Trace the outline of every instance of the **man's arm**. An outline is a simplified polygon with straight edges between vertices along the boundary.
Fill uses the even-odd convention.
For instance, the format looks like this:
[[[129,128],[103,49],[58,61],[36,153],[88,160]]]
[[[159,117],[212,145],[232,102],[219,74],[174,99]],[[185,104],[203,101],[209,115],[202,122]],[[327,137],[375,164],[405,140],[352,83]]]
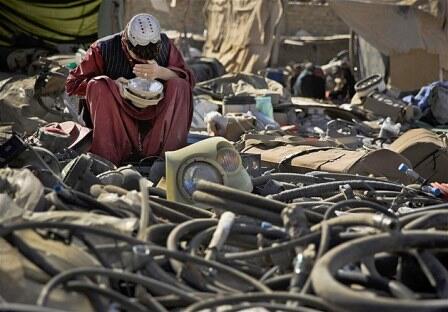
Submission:
[[[174,71],[168,68],[158,65],[156,61],[148,61],[148,64],[136,64],[133,69],[134,74],[139,77],[143,78],[154,79],[152,80],[159,79],[166,81],[170,79],[179,77]]]
[[[104,62],[100,53],[99,47],[94,43],[88,50],[86,54],[79,65],[75,69],[71,71],[67,79],[66,84],[66,90],[69,95],[85,96],[88,82],[94,77],[102,75],[104,72]]]
[[[170,51],[168,65],[167,67],[163,67],[158,65],[155,61],[151,61],[147,64],[136,64],[134,67],[134,74],[139,77],[151,79],[155,79],[168,80],[172,78],[181,78],[187,80],[190,84],[192,88],[194,86],[195,80],[193,75],[191,71],[187,66],[180,52],[170,39]]]

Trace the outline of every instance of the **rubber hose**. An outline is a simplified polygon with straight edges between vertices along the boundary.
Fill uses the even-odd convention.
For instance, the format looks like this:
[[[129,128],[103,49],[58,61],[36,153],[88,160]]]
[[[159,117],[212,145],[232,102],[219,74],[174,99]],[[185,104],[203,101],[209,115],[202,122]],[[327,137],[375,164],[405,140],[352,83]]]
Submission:
[[[290,307],[286,305],[270,303],[261,303],[257,302],[259,303],[251,303],[250,307],[251,311],[253,309],[256,311],[269,311],[302,312],[320,312],[323,310],[318,310],[310,308],[303,307],[297,306],[292,306]],[[248,307],[246,303],[244,303],[239,305],[235,305],[234,307],[224,310],[227,312],[231,312],[244,311],[248,309]]]
[[[180,242],[183,237],[187,235],[191,235],[217,225],[218,221],[217,219],[196,219],[179,224],[169,234],[167,240],[166,249],[177,252],[179,251],[178,247]],[[181,271],[184,264],[171,258],[170,263],[175,273],[179,274]]]
[[[330,307],[324,301],[319,298],[313,296],[305,295],[294,294],[283,292],[276,292],[271,294],[257,293],[250,293],[234,295],[227,295],[222,298],[214,298],[203,301],[192,305],[185,309],[185,312],[191,312],[200,311],[205,309],[216,308],[225,305],[232,305],[244,302],[256,303],[262,301],[269,301],[273,300],[280,301],[296,301],[307,306],[325,311],[329,311]]]
[[[152,202],[156,202],[167,207],[174,209],[177,211],[182,213],[192,218],[212,218],[214,214],[204,209],[199,208],[192,205],[188,205],[183,203],[171,201],[166,200],[166,199],[154,197],[149,198]]]
[[[237,235],[241,237],[242,235],[237,234],[252,235],[261,234],[266,238],[275,240],[287,238],[287,234],[284,232],[276,230],[272,231],[272,230],[252,225],[243,224],[235,223],[232,228],[232,231],[229,238],[229,242],[231,242],[233,237]],[[190,242],[188,246],[191,254],[196,256],[196,250],[200,247],[198,246],[204,245],[210,240],[214,230],[217,227],[211,227],[195,235]],[[240,243],[244,236],[243,237],[236,242]]]
[[[171,231],[178,225],[173,223],[169,223],[167,224],[157,224],[149,226],[146,231],[146,240],[149,241],[153,242],[155,244],[162,246],[166,246],[166,239]]]
[[[228,199],[264,209],[272,212],[279,213],[285,208],[286,204],[278,201],[271,200],[261,196],[231,188],[220,184],[212,183],[208,181],[200,180],[197,184],[197,190],[223,198]]]
[[[271,174],[258,177],[252,179],[253,186],[257,186],[262,185],[271,179],[277,181],[298,184],[304,184],[306,185],[326,182],[330,181],[327,179],[315,177],[303,174],[291,173],[271,173]]]
[[[157,196],[161,198],[165,198],[166,200],[167,195],[165,190],[161,188],[155,187],[148,187],[148,192],[150,196]]]
[[[264,213],[265,211],[280,214],[284,208],[288,205],[280,201],[274,200],[250,193],[238,190],[222,185],[214,183],[207,181],[200,180],[197,184],[197,190],[220,198],[226,199],[258,208],[263,209]],[[319,214],[305,209],[305,213],[308,219],[312,222],[320,222],[323,218],[323,216]]]
[[[316,232],[315,233],[311,233],[298,238],[292,239],[286,242],[281,242],[277,245],[273,247],[268,247],[261,249],[245,251],[239,252],[227,253],[223,255],[223,258],[229,260],[235,260],[250,259],[259,257],[267,255],[274,253],[280,253],[284,251],[293,249],[297,246],[302,246],[307,245],[313,243],[318,244],[320,237],[320,233]]]
[[[97,210],[102,211],[112,216],[120,218],[129,217],[124,211],[117,210],[110,207],[106,205],[83,193],[71,190],[64,189],[56,193],[57,195],[63,202],[83,207],[84,208],[90,207],[89,211],[90,210]]]
[[[170,208],[163,205],[154,201],[150,200],[149,203],[153,211],[157,216],[170,221],[174,223],[181,223],[193,219],[189,216]]]
[[[40,253],[30,246],[23,240],[19,236],[14,233],[12,233],[8,239],[7,237],[7,241],[11,244],[28,260],[50,276],[54,276],[60,273],[60,271],[50,263],[46,260],[45,253]]]
[[[248,216],[262,221],[266,221],[272,223],[276,225],[282,225],[280,214],[258,208],[251,205],[233,201],[228,199],[209,194],[201,191],[195,191],[193,194],[193,200],[220,209],[233,212],[237,214],[242,215]]]
[[[385,182],[386,180],[378,178],[371,177],[353,174],[345,173],[333,173],[329,172],[313,171],[314,172],[309,172],[306,174],[314,177],[330,179],[342,181],[345,180],[363,180],[374,181]]]
[[[56,288],[58,285],[68,281],[80,275],[94,276],[99,275],[115,279],[137,283],[155,292],[164,292],[176,295],[193,303],[199,301],[200,298],[192,294],[179,289],[170,285],[151,278],[122,271],[120,272],[108,269],[87,267],[85,268],[80,267],[62,272],[51,279],[42,289],[37,300],[37,305],[41,306],[45,306],[52,290]]]
[[[180,282],[174,277],[161,268],[155,260],[151,258],[149,258],[146,263],[145,268],[146,274],[147,276],[161,281],[172,285],[181,289],[182,289],[186,291],[193,292],[196,291],[187,285]]]
[[[339,181],[324,183],[313,185],[303,187],[291,190],[284,191],[277,194],[271,196],[272,199],[284,202],[290,201],[296,198],[303,197],[321,197],[326,194],[330,192],[338,191],[340,186],[347,184],[349,184],[353,190],[364,190],[379,189],[397,191],[402,189],[402,186],[392,183],[388,182],[384,182],[363,180],[347,180],[343,181]]]
[[[88,294],[95,293],[101,296],[107,297],[113,301],[119,303],[121,307],[126,308],[126,311],[140,311],[144,312],[147,311],[147,308],[139,303],[131,301],[129,298],[117,292],[110,289],[91,284],[84,282],[70,282],[65,287],[68,291],[82,292]],[[165,312],[167,309],[161,310],[157,308],[152,306],[152,311],[161,312]]]
[[[1,303],[0,306],[0,311],[3,312],[68,312],[66,311],[65,311],[53,308],[45,307],[40,307],[33,305],[22,304],[16,303]]]
[[[346,207],[353,208],[371,208],[375,210],[376,211],[380,212],[389,217],[395,219],[396,215],[388,210],[388,208],[374,202],[363,200],[352,199],[344,201],[343,201],[336,204],[330,207],[326,212],[324,216],[324,220],[327,220],[334,216],[335,211],[339,210]]]
[[[210,267],[230,275],[233,276],[234,279],[242,281],[251,285],[255,289],[262,292],[267,293],[271,293],[270,289],[262,283],[255,279],[231,267],[227,266],[215,261],[209,261],[199,257],[195,257],[183,252],[173,251],[157,246],[147,246],[154,255],[161,254],[174,259],[181,261],[189,262],[198,264],[198,265]]]
[[[347,214],[336,217],[325,221],[331,226],[370,226],[379,229],[383,231],[393,231],[399,229],[399,221],[395,218],[391,218],[371,213],[359,213],[355,214]],[[321,223],[311,226],[311,231],[317,231],[321,229]]]
[[[347,310],[355,312],[372,312],[376,311],[389,312],[400,312],[419,311],[423,312],[448,310],[448,301],[445,299],[411,300],[400,300],[393,298],[374,296],[369,291],[357,289],[352,290],[346,286],[339,283],[334,277],[339,269],[344,266],[352,263],[356,263],[367,256],[382,252],[392,252],[395,250],[402,250],[406,248],[444,248],[448,247],[448,235],[444,232],[409,231],[405,233],[398,232],[393,234],[385,233],[358,239],[345,243],[335,247],[318,260],[314,267],[311,277],[314,290],[323,299],[341,310]]]
[[[448,226],[448,211],[438,211],[434,212],[430,212],[426,213],[418,218],[406,224],[403,228],[403,230],[408,230],[425,229],[433,227],[440,226],[447,228]]]

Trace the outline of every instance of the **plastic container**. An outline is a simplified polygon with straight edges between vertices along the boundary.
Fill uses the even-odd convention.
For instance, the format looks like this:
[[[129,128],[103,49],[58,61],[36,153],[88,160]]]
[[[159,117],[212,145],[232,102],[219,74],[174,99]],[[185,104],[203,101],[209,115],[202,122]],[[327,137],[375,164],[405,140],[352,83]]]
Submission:
[[[399,123],[394,123],[389,116],[383,122],[379,135],[379,138],[386,139],[396,137],[399,135],[401,128],[401,124]]]
[[[256,109],[256,102],[255,97],[251,96],[233,96],[229,97],[225,97],[223,101],[222,111],[223,115],[224,115],[228,113],[245,113],[249,111],[255,111]]]

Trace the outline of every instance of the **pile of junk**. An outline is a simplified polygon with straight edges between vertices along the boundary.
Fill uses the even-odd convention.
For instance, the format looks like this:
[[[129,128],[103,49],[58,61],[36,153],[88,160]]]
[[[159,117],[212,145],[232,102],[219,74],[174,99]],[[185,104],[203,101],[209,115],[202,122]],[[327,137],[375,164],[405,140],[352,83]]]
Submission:
[[[403,98],[387,89],[379,74],[353,84],[354,95],[342,104],[305,97],[306,73],[316,70],[307,64],[294,83],[287,85],[282,73],[268,71],[262,75],[226,73],[216,60],[201,58],[190,65],[204,77],[194,88],[194,113],[188,147],[159,156],[119,166],[88,152],[91,133],[81,118],[77,99],[66,96],[63,86],[74,56],[55,56],[40,59],[34,66],[32,75],[7,77],[0,84],[0,311],[364,311],[448,311],[448,161],[447,134],[443,127],[448,121],[447,86],[439,82],[423,88],[419,93]],[[291,96],[294,86],[301,90],[301,96]]]

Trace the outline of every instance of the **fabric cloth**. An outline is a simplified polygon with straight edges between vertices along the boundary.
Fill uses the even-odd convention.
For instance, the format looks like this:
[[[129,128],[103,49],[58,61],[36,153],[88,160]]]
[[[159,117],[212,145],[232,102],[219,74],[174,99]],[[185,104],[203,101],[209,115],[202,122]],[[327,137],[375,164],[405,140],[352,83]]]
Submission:
[[[186,143],[192,116],[192,90],[194,83],[193,75],[186,65],[178,49],[170,42],[168,61],[167,67],[176,73],[179,77],[164,82],[164,98],[155,106],[139,109],[121,97],[117,86],[114,80],[105,75],[106,64],[97,41],[90,47],[80,65],[70,73],[66,83],[67,93],[86,97],[88,109],[93,123],[93,139],[90,151],[117,164],[122,163],[133,154],[137,153],[143,156],[150,156],[159,155],[168,150],[173,150],[183,147]],[[130,57],[127,50],[123,50],[131,67],[136,64]],[[130,79],[136,76],[132,74],[124,78]],[[116,60],[112,58],[110,62]]]
[[[426,111],[429,107],[429,100],[431,92],[434,88],[439,87],[443,88],[448,89],[448,81],[438,81],[429,85],[422,87],[416,96],[412,96],[412,95],[407,96],[402,99],[405,102],[419,107],[422,112]]]
[[[121,33],[118,33],[99,40],[97,44],[100,49],[101,54],[104,61],[105,67],[104,71],[107,76],[114,80],[120,77],[123,77],[127,79],[134,77],[133,71],[133,64],[128,61],[128,56],[123,46]],[[159,55],[157,56],[155,60],[159,65],[164,67],[168,66],[168,60],[170,49],[170,42],[167,36],[164,33],[161,37],[161,47]]]
[[[448,81],[438,81],[423,87],[416,96],[407,96],[403,98],[403,101],[410,104],[418,107],[423,114],[421,120],[431,124],[435,126],[448,124]]]
[[[195,95],[207,95],[213,98],[213,99],[222,101],[227,96],[242,96],[246,95],[251,96],[271,96],[271,100],[274,107],[279,104],[284,103],[289,103],[291,99],[290,92],[279,83],[275,81],[258,75],[241,73],[235,74],[230,73],[217,78],[202,82],[197,84],[195,88]]]
[[[325,79],[322,74],[317,72],[319,70],[314,68],[311,70],[307,69],[303,70],[295,82],[293,88],[293,96],[300,96],[309,98],[324,99],[325,97]]]
[[[243,1],[227,0],[210,0],[205,3],[204,11],[206,16],[207,32],[206,41],[203,50],[204,56],[217,58],[225,67],[228,72],[257,72],[258,70],[265,69],[269,61],[274,43],[275,31],[281,19],[283,13],[282,0],[247,0]]]

